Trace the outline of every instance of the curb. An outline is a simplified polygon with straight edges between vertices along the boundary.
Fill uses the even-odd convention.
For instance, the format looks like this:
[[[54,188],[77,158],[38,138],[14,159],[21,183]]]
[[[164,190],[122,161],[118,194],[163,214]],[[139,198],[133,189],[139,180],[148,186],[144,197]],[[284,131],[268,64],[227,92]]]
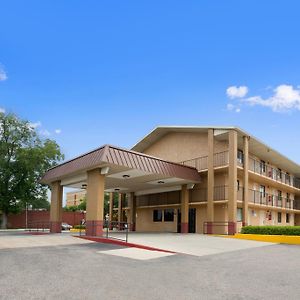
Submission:
[[[250,234],[235,234],[232,238],[248,240],[253,240],[257,241],[274,243],[287,244],[300,245],[300,236],[296,236],[278,235],[268,235]]]
[[[101,243],[113,244],[126,247],[137,248],[152,251],[157,251],[162,252],[175,254],[176,252],[171,251],[157,248],[143,245],[133,243],[123,242],[125,241],[116,240],[108,238],[97,237],[79,236],[73,236],[75,237],[84,239],[96,242]]]

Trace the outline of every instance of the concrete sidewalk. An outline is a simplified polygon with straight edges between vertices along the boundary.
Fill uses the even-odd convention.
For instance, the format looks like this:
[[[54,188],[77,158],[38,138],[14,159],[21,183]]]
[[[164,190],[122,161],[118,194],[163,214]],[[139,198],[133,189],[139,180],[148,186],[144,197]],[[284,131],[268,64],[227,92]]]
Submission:
[[[37,235],[24,232],[20,232],[18,233],[10,231],[10,234],[3,232],[0,233],[0,250],[4,249],[25,248],[34,247],[55,246],[77,244],[81,244],[94,243],[94,242],[82,239],[75,238],[69,234],[47,234]]]
[[[144,233],[130,232],[129,235],[128,242],[132,243],[165,250],[180,253],[198,256],[208,255],[240,250],[249,249],[273,245],[273,243],[259,242],[255,241],[232,239],[221,237],[197,234],[188,234],[166,233]],[[120,239],[123,234],[115,233],[110,235]]]

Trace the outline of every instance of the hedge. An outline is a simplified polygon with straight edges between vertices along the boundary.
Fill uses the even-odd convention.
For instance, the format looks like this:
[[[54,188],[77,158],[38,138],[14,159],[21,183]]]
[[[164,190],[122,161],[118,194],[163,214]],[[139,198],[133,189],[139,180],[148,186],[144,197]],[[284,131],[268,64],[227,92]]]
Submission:
[[[300,226],[244,226],[246,227],[242,227],[241,233],[244,234],[253,234],[272,235],[288,235],[299,236],[300,234]]]
[[[77,229],[84,229],[87,227],[84,225],[76,225],[72,228]]]

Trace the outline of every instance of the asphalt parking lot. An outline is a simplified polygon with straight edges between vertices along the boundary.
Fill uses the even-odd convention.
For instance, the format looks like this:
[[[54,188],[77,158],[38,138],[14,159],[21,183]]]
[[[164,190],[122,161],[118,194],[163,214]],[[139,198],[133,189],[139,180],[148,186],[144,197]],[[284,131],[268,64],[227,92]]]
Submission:
[[[0,248],[0,299],[300,299],[300,247],[289,245],[267,245],[260,247],[254,247],[201,256],[182,254],[149,253],[145,250],[140,250],[114,245],[91,242],[69,236],[51,236],[53,244],[49,245],[49,236],[32,236],[19,233],[13,236],[12,240],[30,240],[24,247],[13,247],[10,242],[6,239],[7,247]],[[0,233],[0,239],[7,237]]]

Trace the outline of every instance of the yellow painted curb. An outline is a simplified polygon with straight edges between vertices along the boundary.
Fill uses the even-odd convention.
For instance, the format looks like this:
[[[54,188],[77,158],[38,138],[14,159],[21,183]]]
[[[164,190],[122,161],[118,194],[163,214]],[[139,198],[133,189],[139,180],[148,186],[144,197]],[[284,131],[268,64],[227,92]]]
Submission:
[[[80,229],[70,229],[70,232],[80,232]],[[81,229],[81,232],[85,232],[85,229]]]
[[[252,240],[266,242],[274,243],[291,244],[299,244],[300,246],[300,236],[296,236],[278,235],[268,235],[250,234],[235,234],[235,235],[231,237],[239,239]]]

